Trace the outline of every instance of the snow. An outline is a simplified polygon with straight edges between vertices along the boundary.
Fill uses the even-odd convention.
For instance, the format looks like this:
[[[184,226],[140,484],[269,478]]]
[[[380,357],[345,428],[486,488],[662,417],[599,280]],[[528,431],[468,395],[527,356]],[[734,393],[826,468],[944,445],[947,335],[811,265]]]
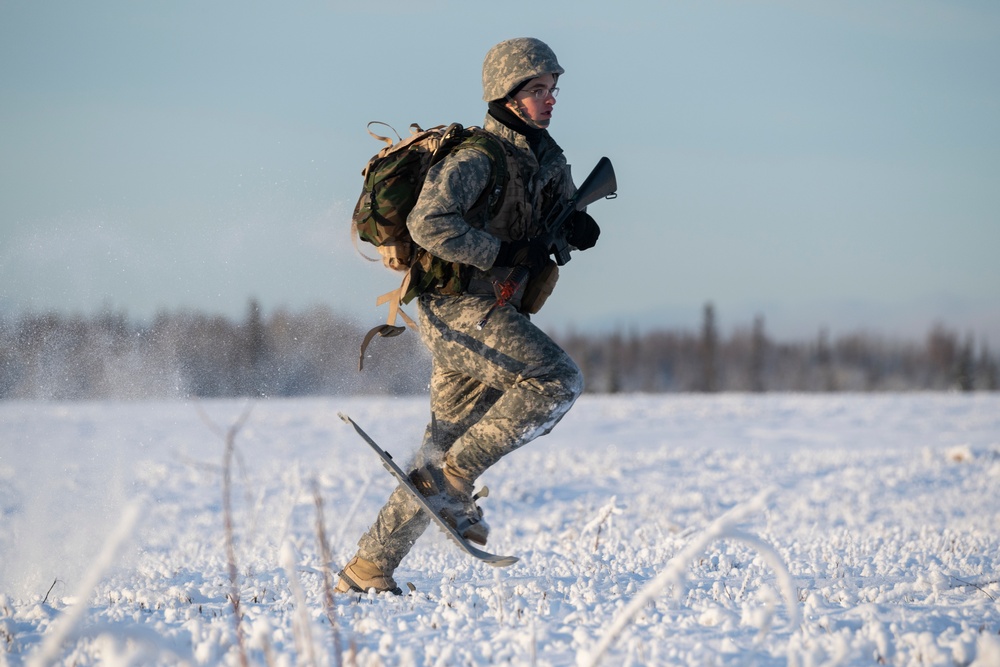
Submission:
[[[317,493],[336,571],[392,489],[393,480],[336,412],[348,413],[401,462],[412,453],[427,420],[427,398],[332,398],[293,400],[120,403],[0,402],[0,665],[241,665],[241,651],[253,665],[647,665],[651,664],[792,665],[1000,665],[1000,394],[773,395],[585,395],[552,433],[509,456],[482,478],[492,491],[483,504],[492,528],[489,550],[522,558],[512,568],[494,569],[464,556],[432,527],[395,573],[408,596],[337,595],[329,606],[324,599],[324,565],[317,536]],[[236,630],[225,528],[223,471],[228,429],[245,419],[229,440],[235,446],[231,474],[232,537],[242,622]]]

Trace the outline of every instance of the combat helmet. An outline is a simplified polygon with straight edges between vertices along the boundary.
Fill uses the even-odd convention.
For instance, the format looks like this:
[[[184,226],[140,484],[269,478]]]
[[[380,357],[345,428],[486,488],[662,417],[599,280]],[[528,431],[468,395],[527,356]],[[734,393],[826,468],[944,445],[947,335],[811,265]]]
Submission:
[[[483,99],[488,102],[502,99],[523,82],[548,73],[559,75],[565,73],[551,48],[539,39],[533,38],[515,38],[501,42],[490,49],[484,60],[482,77],[483,85]]]

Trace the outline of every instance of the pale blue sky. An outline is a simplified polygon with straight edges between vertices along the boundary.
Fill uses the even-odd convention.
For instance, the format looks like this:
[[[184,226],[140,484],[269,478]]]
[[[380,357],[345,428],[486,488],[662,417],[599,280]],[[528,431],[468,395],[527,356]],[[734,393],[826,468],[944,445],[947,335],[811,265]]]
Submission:
[[[0,309],[7,313],[51,309],[90,313],[107,304],[144,318],[161,309],[193,308],[240,316],[253,295],[268,309],[327,304],[367,326],[383,316],[372,300],[397,284],[398,277],[358,258],[348,238],[349,215],[360,188],[360,168],[380,146],[364,132],[368,120],[385,120],[404,132],[409,122],[481,124],[480,66],[487,49],[500,39],[531,35],[549,42],[566,70],[551,132],[564,147],[579,182],[602,154],[617,166],[620,197],[590,208],[605,230],[596,249],[575,256],[539,320],[545,327],[698,327],[702,304],[711,299],[726,333],[762,313],[772,334],[786,338],[857,330],[921,339],[936,320],[1000,346],[1000,3],[917,0],[573,2],[569,3],[447,1],[370,3],[360,2],[15,2],[0,0]]]

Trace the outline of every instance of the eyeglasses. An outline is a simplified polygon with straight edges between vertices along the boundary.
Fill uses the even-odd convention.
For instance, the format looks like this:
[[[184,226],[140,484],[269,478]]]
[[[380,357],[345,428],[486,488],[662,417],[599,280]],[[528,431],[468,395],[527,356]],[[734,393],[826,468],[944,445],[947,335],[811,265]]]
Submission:
[[[530,90],[522,91],[526,94],[533,97],[538,100],[545,100],[550,94],[553,98],[557,97],[559,91],[559,87],[545,88],[543,87]]]

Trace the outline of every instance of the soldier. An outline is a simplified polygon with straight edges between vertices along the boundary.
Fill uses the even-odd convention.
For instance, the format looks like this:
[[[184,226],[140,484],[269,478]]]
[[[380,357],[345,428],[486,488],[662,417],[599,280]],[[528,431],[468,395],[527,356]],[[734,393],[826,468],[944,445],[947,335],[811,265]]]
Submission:
[[[583,379],[577,364],[528,318],[539,309],[559,276],[546,245],[537,239],[547,213],[573,196],[575,189],[563,152],[548,133],[558,92],[557,81],[564,72],[551,48],[536,38],[516,38],[499,43],[488,52],[483,63],[483,98],[489,105],[484,127],[504,147],[508,176],[497,213],[489,220],[466,219],[490,181],[492,165],[488,155],[479,150],[457,150],[431,168],[407,224],[414,241],[438,258],[467,266],[469,278],[462,294],[441,294],[432,289],[418,297],[420,333],[433,358],[430,392],[432,416],[409,476],[424,495],[433,496],[443,515],[467,540],[485,545],[489,528],[472,495],[474,480],[504,456],[549,431],[563,418],[583,390]],[[392,575],[430,520],[403,488],[396,488],[359,544],[357,554],[341,572],[337,591],[400,591]],[[506,280],[514,267],[526,267],[530,278],[504,306],[493,311],[486,326],[476,327],[496,300],[493,282]],[[600,230],[593,218],[581,210],[569,219],[567,241],[581,251],[596,245]]]

